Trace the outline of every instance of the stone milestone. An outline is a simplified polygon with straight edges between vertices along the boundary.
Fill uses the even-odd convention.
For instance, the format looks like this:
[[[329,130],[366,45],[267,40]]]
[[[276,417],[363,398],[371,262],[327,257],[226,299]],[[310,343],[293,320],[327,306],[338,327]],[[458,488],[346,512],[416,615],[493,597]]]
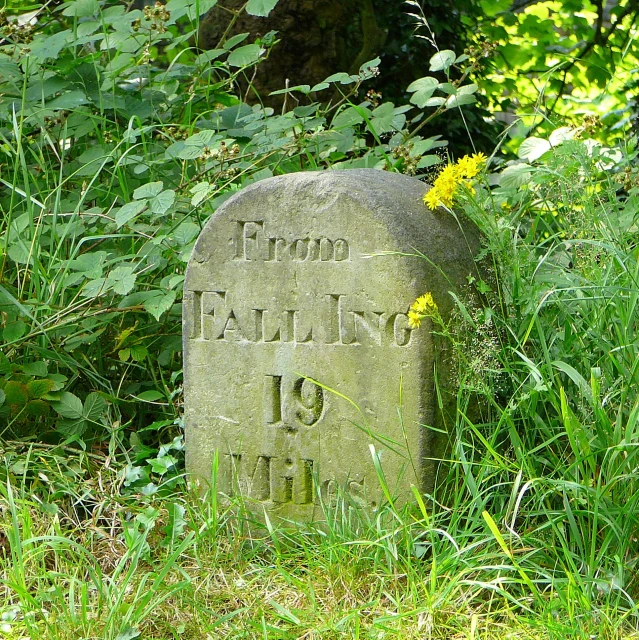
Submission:
[[[431,482],[436,445],[434,435],[443,426],[434,389],[434,342],[427,325],[413,331],[408,324],[407,310],[417,297],[429,290],[445,316],[452,304],[448,291],[461,287],[475,270],[473,256],[479,246],[476,229],[443,210],[432,212],[421,201],[428,186],[413,178],[370,169],[293,174],[265,180],[247,187],[224,203],[202,231],[187,269],[184,299],[184,382],[187,470],[205,484],[210,482],[215,451],[218,459],[217,491],[226,495],[242,493],[257,510],[299,522],[322,518],[322,506],[344,491],[355,504],[374,510],[384,498],[373,457],[379,460],[389,491],[400,499],[409,497],[411,484],[423,491]]]

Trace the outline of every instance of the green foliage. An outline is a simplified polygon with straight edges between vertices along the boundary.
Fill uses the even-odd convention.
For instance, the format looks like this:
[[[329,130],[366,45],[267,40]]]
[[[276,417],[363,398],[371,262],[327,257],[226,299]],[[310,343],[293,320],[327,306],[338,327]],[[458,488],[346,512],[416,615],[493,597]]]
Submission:
[[[598,128],[601,140],[612,141],[636,115],[636,72],[639,62],[636,52],[636,22],[639,17],[639,7],[631,0],[616,0],[612,2],[576,2],[572,0],[533,2],[517,2],[481,0],[480,5],[484,14],[478,29],[481,38],[473,49],[476,56],[489,55],[488,68],[476,76],[476,81],[489,98],[491,111],[522,116],[510,134],[514,139],[509,148],[515,150],[532,129],[540,129],[548,135],[556,125],[553,116],[572,126],[588,125]]]
[[[603,619],[611,639],[636,613],[639,514],[637,364],[639,180],[635,139],[623,138],[625,113],[613,113],[614,129],[605,145],[587,118],[558,128],[548,112],[568,116],[560,74],[541,97],[527,88],[536,73],[533,64],[548,64],[557,30],[567,25],[561,69],[584,110],[609,106],[633,55],[618,50],[621,27],[607,38],[619,76],[606,81],[609,94],[598,103],[597,73],[578,74],[599,41],[572,65],[571,46],[594,35],[593,26],[567,3],[534,3],[513,14],[503,1],[481,3],[507,55],[526,55],[521,76],[511,69],[482,80],[479,63],[490,46],[460,56],[446,48],[429,57],[430,72],[409,85],[409,105],[357,98],[361,85],[376,75],[379,59],[365,63],[357,74],[337,73],[315,87],[303,85],[281,90],[292,105],[300,94],[310,103],[281,113],[244,103],[234,88],[268,52],[264,44],[243,33],[202,54],[191,48],[199,17],[212,3],[177,0],[141,11],[98,0],[76,0],[39,12],[37,25],[0,24],[0,319],[0,422],[4,440],[0,508],[7,516],[0,525],[2,622],[32,636],[130,638],[175,635],[175,601],[193,613],[194,636],[237,633],[245,637],[361,634],[410,633],[441,624],[451,636],[485,615],[529,620],[536,637],[600,633]],[[459,113],[480,91],[488,87],[495,103],[521,95],[519,109],[542,108],[512,128],[508,150],[518,157],[504,164],[492,157],[493,173],[460,195],[459,206],[481,227],[493,276],[473,284],[482,296],[480,304],[457,298],[454,324],[435,327],[454,346],[458,387],[448,464],[435,497],[415,496],[416,504],[399,509],[386,485],[387,501],[372,517],[352,508],[344,496],[325,508],[326,525],[289,532],[254,522],[240,496],[224,506],[213,496],[196,509],[172,494],[182,483],[180,303],[184,269],[202,225],[221,202],[250,182],[292,171],[372,167],[418,175],[441,161],[442,136],[422,137],[426,124],[442,114]],[[263,580],[263,594],[242,600],[223,575],[221,590],[210,585],[222,566],[239,584]],[[308,607],[276,599],[272,585],[277,579],[286,593],[307,593]],[[312,586],[328,576],[339,588],[325,590],[336,603],[330,613]],[[332,88],[339,99],[324,106],[312,101],[319,88]],[[345,583],[367,607],[345,605]],[[252,12],[267,12],[273,1],[247,5]]]
[[[449,481],[444,490],[465,504],[465,516],[474,520],[483,514],[500,545],[490,514],[499,514],[511,551],[524,544],[530,548],[523,562],[510,557],[514,567],[568,601],[572,582],[579,588],[582,606],[593,612],[604,599],[626,609],[639,592],[636,576],[638,512],[637,441],[639,430],[636,394],[638,353],[637,260],[636,232],[639,190],[636,139],[629,140],[624,150],[606,147],[587,137],[584,128],[555,130],[548,138],[530,138],[519,147],[520,161],[515,161],[463,196],[460,205],[485,233],[487,255],[493,262],[495,281],[482,284],[486,305],[468,309],[461,306],[454,324],[439,327],[454,344],[459,368],[458,422],[452,426],[452,458],[458,461],[457,484]]]
[[[219,204],[246,184],[277,174],[307,169],[373,167],[415,174],[441,161],[436,149],[446,144],[440,135],[422,138],[418,131],[433,118],[472,101],[476,86],[465,81],[474,68],[451,51],[436,53],[431,62],[431,75],[416,82],[411,106],[357,99],[361,84],[377,75],[379,58],[365,63],[357,74],[335,73],[316,87],[300,86],[282,90],[294,105],[296,93],[311,96],[321,88],[333,87],[339,99],[325,106],[314,102],[277,115],[272,109],[246,105],[235,92],[238,77],[248,76],[268,51],[244,33],[222,42],[219,49],[198,53],[192,46],[200,16],[212,3],[180,0],[128,12],[122,4],[103,0],[73,0],[57,8],[42,8],[33,21],[17,27],[13,16],[5,16],[0,44],[0,277],[0,312],[4,326],[1,413],[8,419],[7,436],[37,436],[51,442],[76,440],[85,443],[137,434],[136,447],[152,447],[133,466],[156,460],[146,473],[161,478],[158,445],[179,435],[181,392],[181,294],[185,267],[201,227]],[[28,367],[43,367],[50,390],[34,389],[35,376]],[[275,2],[248,3],[247,10],[267,13]]]

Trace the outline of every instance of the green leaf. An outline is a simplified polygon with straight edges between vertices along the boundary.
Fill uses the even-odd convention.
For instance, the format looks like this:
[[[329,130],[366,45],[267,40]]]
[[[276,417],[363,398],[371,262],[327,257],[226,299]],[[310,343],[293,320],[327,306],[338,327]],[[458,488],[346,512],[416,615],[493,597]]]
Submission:
[[[455,52],[451,50],[444,50],[437,53],[431,57],[430,62],[430,71],[448,70],[449,67],[455,62],[456,56]]]
[[[141,186],[134,190],[133,195],[134,200],[138,200],[146,198],[151,198],[156,196],[162,192],[164,186],[162,181],[158,181],[156,182],[152,182]]]
[[[130,348],[131,356],[131,360],[138,362],[143,361],[148,355],[148,349],[141,345],[135,345]]]
[[[90,422],[97,422],[105,413],[107,406],[106,400],[98,393],[92,392],[86,397],[84,405],[83,415],[86,420]]]
[[[86,430],[88,425],[84,419],[79,419],[75,420],[65,420],[59,421],[56,425],[56,430],[58,431],[67,437],[75,439],[81,437]]]
[[[338,83],[345,85],[352,84],[358,80],[357,76],[351,75],[345,72],[338,72],[330,76],[323,81],[325,83]]]
[[[215,187],[206,181],[196,183],[190,190],[191,195],[192,193],[191,203],[194,207],[200,204],[213,192]]]
[[[349,106],[337,114],[332,121],[332,127],[338,129],[355,125],[365,121],[361,113],[366,113],[367,116],[370,116],[370,111],[362,109],[358,110]]]
[[[151,459],[147,459],[147,463],[151,466],[153,472],[159,475],[163,475],[176,465],[177,459],[169,455],[167,455],[161,458]]]
[[[126,204],[117,211],[115,215],[115,221],[118,229],[141,213],[146,208],[147,204],[147,200],[138,200]]]
[[[456,93],[459,95],[467,95],[476,93],[478,89],[478,85],[474,83],[470,83],[472,84],[465,85],[458,87]]]
[[[60,401],[52,402],[51,404],[54,409],[60,416],[73,420],[81,420],[84,418],[82,401],[76,396],[69,392],[63,392],[60,397]]]
[[[185,507],[177,503],[170,503],[167,507],[169,517],[169,521],[166,527],[163,528],[163,531],[167,537],[173,539],[183,534],[187,523],[186,519],[184,518],[186,511]]]
[[[552,148],[550,143],[546,140],[532,136],[523,141],[518,150],[518,157],[529,162],[533,162],[542,156]]]
[[[45,379],[35,380],[27,383],[27,388],[30,399],[40,399],[51,391],[53,390],[54,384],[53,380]]]
[[[61,374],[49,374],[47,378],[54,383],[53,392],[58,391],[64,388],[64,386],[67,381],[67,377]]]
[[[99,12],[99,4],[97,0],[73,0],[68,3],[62,13],[64,16],[85,17],[89,17],[97,15]]]
[[[5,404],[10,405],[21,407],[25,406],[29,400],[29,395],[27,386],[20,382],[11,380],[6,383],[4,388],[5,398]]]
[[[156,390],[149,390],[141,393],[135,397],[139,399],[148,402],[154,402],[161,399],[165,399],[165,395]]]
[[[136,628],[127,625],[118,635],[115,640],[133,640],[141,635],[141,632]]]
[[[473,104],[476,100],[475,96],[471,94],[454,94],[450,95],[446,102],[446,108],[449,109],[469,104]]]
[[[153,527],[156,521],[160,514],[159,510],[149,506],[143,512],[136,514],[135,520],[140,523],[144,526],[148,528]]]
[[[4,403],[6,398],[6,395],[3,389],[0,389],[0,405],[1,407]]]
[[[33,264],[33,257],[31,252],[27,246],[22,242],[18,242],[8,247],[7,254],[10,259],[19,264]]]
[[[112,284],[105,278],[97,278],[86,283],[82,289],[81,294],[83,297],[90,298],[95,298],[108,292],[111,288]]]
[[[228,57],[228,65],[236,67],[244,67],[256,62],[264,51],[258,44],[249,44],[238,48],[232,51]]]
[[[358,74],[359,79],[368,79],[374,77],[381,62],[381,58],[377,57],[373,59],[363,63],[360,67]]]
[[[4,353],[0,352],[0,374],[6,374],[11,372],[11,365],[9,360],[7,357]]]
[[[278,95],[298,91],[306,96],[311,90],[311,86],[307,84],[303,85],[298,85],[284,89],[279,90],[270,92],[269,95]]]
[[[176,298],[176,294],[173,290],[165,294],[160,294],[143,302],[143,306],[158,322],[163,313],[171,308]]]
[[[133,267],[125,266],[120,266],[113,270],[109,274],[108,279],[112,284],[112,288],[115,293],[122,295],[127,295],[133,288],[136,282],[137,274],[133,273]]]
[[[172,190],[166,190],[149,200],[149,205],[153,214],[163,215],[172,207],[175,201],[175,192]]]
[[[410,84],[407,90],[413,94],[411,97],[410,102],[421,108],[423,108],[439,85],[438,79],[431,77],[425,77],[417,80]]]
[[[42,361],[37,361],[22,365],[22,370],[24,374],[31,376],[38,377],[46,377],[48,372],[48,367],[46,363]]]
[[[4,342],[10,343],[14,342],[18,340],[26,333],[27,329],[26,323],[21,320],[16,321],[6,325],[3,331],[3,338]]]
[[[246,12],[250,15],[261,17],[267,17],[273,9],[277,4],[279,0],[249,0],[246,7]]]
[[[50,404],[44,400],[40,399],[36,399],[29,401],[25,408],[26,413],[31,416],[38,417],[45,416],[49,414],[50,410]]]
[[[230,38],[222,45],[225,50],[230,50],[238,44],[246,39],[250,34],[248,33],[241,33],[234,36]]]
[[[57,109],[70,110],[74,109],[88,102],[87,98],[83,91],[79,90],[76,90],[67,92],[47,103],[46,107],[50,109],[57,110]]]
[[[532,174],[533,169],[529,164],[523,163],[519,163],[510,166],[503,170],[499,177],[499,185],[504,188],[515,187],[517,188],[529,182]]]

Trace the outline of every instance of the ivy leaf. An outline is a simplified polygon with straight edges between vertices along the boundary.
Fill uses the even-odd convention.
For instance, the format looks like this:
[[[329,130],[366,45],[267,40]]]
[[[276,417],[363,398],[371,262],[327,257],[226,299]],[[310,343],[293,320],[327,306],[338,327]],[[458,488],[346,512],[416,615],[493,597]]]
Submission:
[[[249,45],[245,45],[234,50],[228,55],[228,65],[236,67],[244,67],[256,62],[264,51],[258,44],[250,44]]]
[[[82,401],[75,395],[69,392],[63,392],[60,397],[60,400],[51,403],[52,406],[57,413],[64,418],[67,418],[74,421],[83,420],[84,417]]]
[[[167,455],[161,458],[147,459],[147,463],[151,466],[153,472],[159,475],[163,475],[173,468],[177,462],[177,459],[169,455]]]
[[[149,506],[143,512],[136,514],[135,520],[140,523],[144,526],[148,528],[152,528],[160,514],[159,510]]]
[[[185,507],[177,503],[170,503],[167,508],[169,519],[168,525],[161,530],[164,532],[167,538],[173,539],[183,534],[185,528],[187,524],[186,518],[184,518],[186,511]]]
[[[277,4],[279,0],[249,0],[246,7],[246,12],[250,15],[261,17],[267,17],[273,9]]]

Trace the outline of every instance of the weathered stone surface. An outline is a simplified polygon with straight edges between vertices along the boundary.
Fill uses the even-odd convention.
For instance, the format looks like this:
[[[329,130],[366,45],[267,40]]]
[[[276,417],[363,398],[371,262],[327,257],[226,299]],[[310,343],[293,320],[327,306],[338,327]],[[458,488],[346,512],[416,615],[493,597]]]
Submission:
[[[210,478],[214,450],[219,454],[218,490],[228,494],[241,490],[272,514],[300,521],[322,517],[318,495],[329,501],[339,488],[346,488],[357,503],[373,508],[383,499],[370,448],[378,452],[390,492],[406,497],[412,485],[428,487],[434,445],[431,427],[439,427],[433,379],[434,347],[427,325],[412,332],[407,323],[407,310],[416,297],[429,290],[445,315],[451,303],[447,292],[466,282],[466,277],[475,270],[472,255],[478,248],[477,232],[443,211],[430,212],[421,200],[427,186],[413,178],[369,169],[315,173],[301,173],[265,180],[248,187],[227,201],[207,224],[197,243],[186,275],[184,303],[184,376],[187,470],[205,481]]]

